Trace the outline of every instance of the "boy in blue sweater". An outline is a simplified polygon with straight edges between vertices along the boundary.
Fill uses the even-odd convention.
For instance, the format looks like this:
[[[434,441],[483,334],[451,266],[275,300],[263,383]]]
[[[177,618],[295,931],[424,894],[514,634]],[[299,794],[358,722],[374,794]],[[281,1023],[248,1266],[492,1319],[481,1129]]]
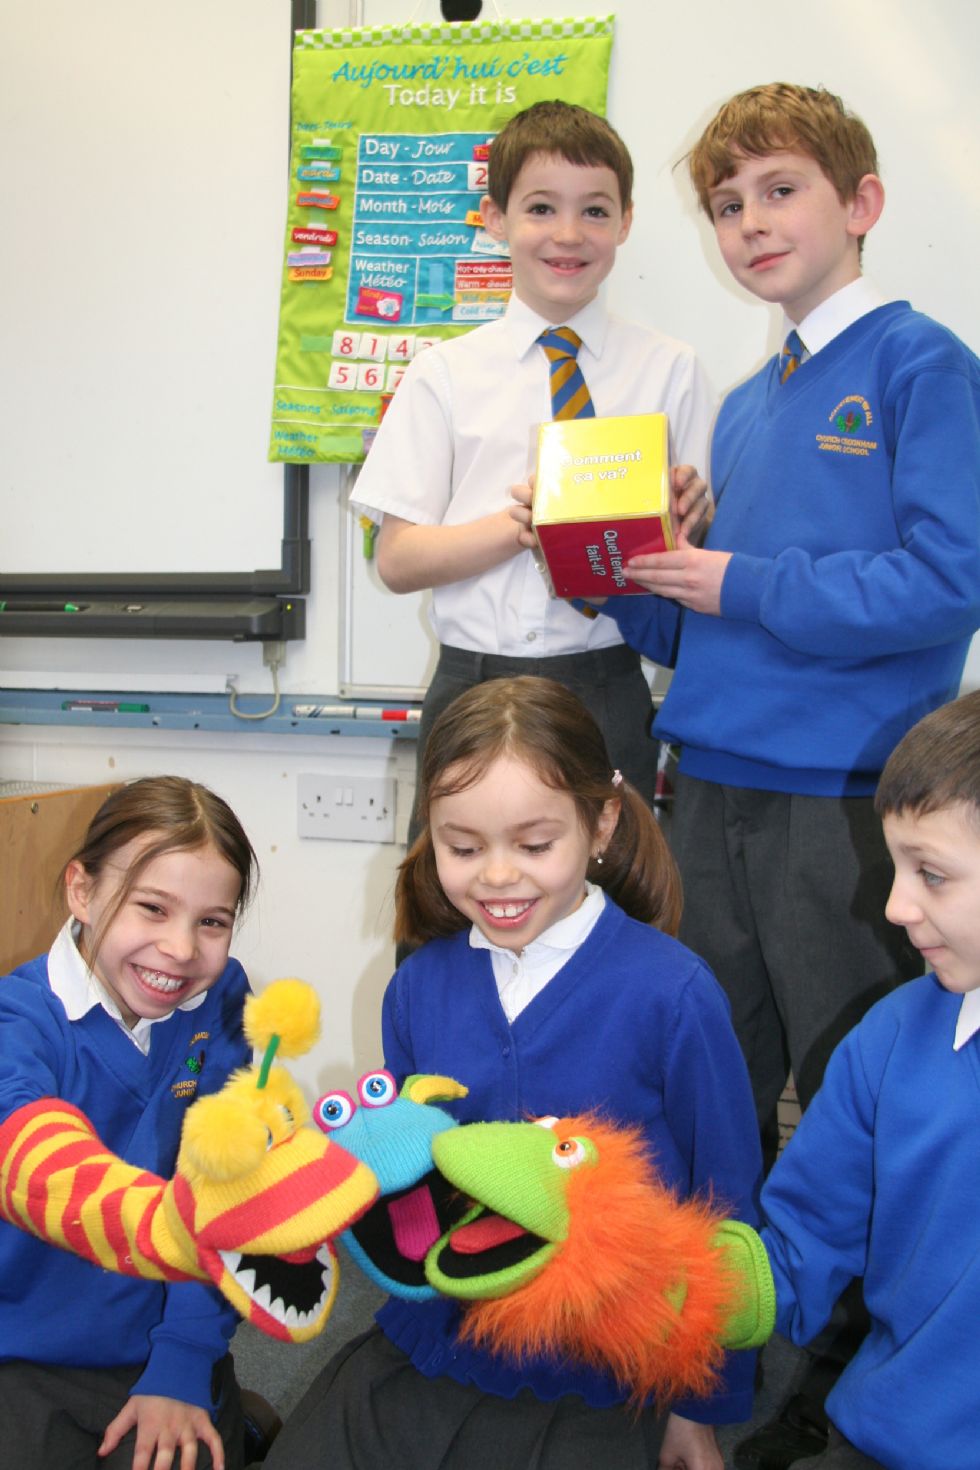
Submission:
[[[831,1422],[831,1448],[804,1464],[811,1470],[976,1470],[980,1394],[976,1334],[980,1311],[980,1165],[976,1144],[980,1070],[980,696],[976,691],[928,715],[902,740],[885,767],[875,800],[896,870],[886,916],[903,929],[931,972],[880,1001],[836,1049],[821,1088],[764,1188],[765,1239],[777,1286],[778,1326],[799,1342],[818,1332],[845,1282],[862,1276],[872,1327],[826,1402]]]
[[[701,205],[711,217],[724,260],[740,285],[784,310],[789,349],[726,397],[713,438],[711,476],[718,511],[704,545],[632,560],[626,572],[657,596],[609,598],[604,607],[630,646],[676,669],[654,733],[681,746],[671,838],[685,890],[682,941],[705,958],[729,994],[764,1133],[773,1138],[777,1103],[791,1068],[803,1107],[814,1095],[833,1047],[883,993],[922,971],[919,957],[882,918],[891,869],[871,799],[883,764],[895,744],[919,718],[956,695],[971,637],[980,623],[980,362],[952,333],[901,301],[887,301],[861,274],[861,246],[885,203],[873,142],[865,126],[826,91],[777,83],[754,88],[725,104],[693,149],[689,162]],[[822,1385],[796,1407],[786,1449],[739,1457],[740,1470],[778,1470],[820,1440]]]

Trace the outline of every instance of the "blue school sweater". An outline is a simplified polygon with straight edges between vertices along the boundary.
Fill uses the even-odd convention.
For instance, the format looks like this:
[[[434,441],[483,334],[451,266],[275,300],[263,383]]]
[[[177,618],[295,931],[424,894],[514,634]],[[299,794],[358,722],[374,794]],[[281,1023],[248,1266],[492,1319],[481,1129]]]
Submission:
[[[777,1286],[777,1326],[796,1342],[807,1343],[824,1325],[841,1290],[852,1277],[863,1277],[871,1330],[827,1399],[828,1416],[851,1442],[890,1470],[975,1470],[980,1461],[980,1349],[980,1149],[976,1138],[980,1108],[980,1033],[954,1053],[953,1040],[962,997],[948,993],[932,975],[906,983],[874,1007],[833,1053],[821,1088],[763,1189],[764,1238]]]
[[[89,1117],[104,1145],[131,1164],[168,1178],[173,1174],[184,1115],[194,1097],[219,1090],[230,1073],[250,1059],[240,1023],[248,984],[242,967],[232,959],[198,1008],[174,1013],[152,1027],[149,1053],[145,1056],[100,1005],[71,1022],[48,984],[46,955],[0,979],[0,1119],[39,1097],[56,1096],[73,1103]],[[224,1356],[239,1318],[216,1289],[197,1282],[168,1284],[115,1275],[0,1221],[0,1361],[16,1359],[86,1368],[147,1365],[132,1393],[164,1395],[212,1410],[211,1377],[214,1364]]]
[[[980,362],[951,332],[899,301],[863,315],[780,386],[774,360],[725,399],[715,432],[711,468],[718,510],[705,545],[732,553],[722,585],[720,617],[687,612],[657,596],[610,598],[602,611],[615,619],[626,642],[675,671],[654,731],[662,739],[682,744],[681,770],[693,776],[730,785],[817,795],[870,795],[886,757],[904,733],[925,713],[956,696],[969,643],[980,622]]]
[[[706,965],[687,948],[656,929],[631,919],[607,897],[600,918],[580,948],[510,1024],[501,1006],[488,951],[469,946],[469,931],[427,943],[402,964],[386,991],[383,1010],[385,1063],[399,1079],[416,1072],[450,1075],[469,1087],[469,1096],[448,1106],[460,1122],[511,1120],[592,1110],[642,1127],[661,1178],[683,1196],[709,1191],[741,1219],[756,1223],[755,1195],[761,1170],[757,1123],[745,1064],[731,1026],[727,999]],[[377,1318],[383,1330],[427,1377],[447,1375],[508,1398],[527,1386],[543,1401],[576,1391],[595,1407],[621,1402],[625,1396],[609,1376],[538,1357],[517,1367],[456,1341],[459,1308],[445,1300],[417,1304],[391,1298]],[[750,1417],[754,1353],[729,1354],[720,1391],[709,1400],[687,1400],[676,1409],[690,1419],[722,1424]]]

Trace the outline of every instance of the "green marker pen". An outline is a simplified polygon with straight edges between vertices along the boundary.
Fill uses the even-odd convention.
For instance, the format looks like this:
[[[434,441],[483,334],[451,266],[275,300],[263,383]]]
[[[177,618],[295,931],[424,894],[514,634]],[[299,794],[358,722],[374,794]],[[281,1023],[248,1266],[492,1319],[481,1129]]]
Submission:
[[[32,601],[23,601],[11,602],[7,600],[0,600],[0,613],[4,612],[15,613],[79,612],[84,611],[88,604],[77,604],[72,602]]]
[[[65,711],[115,713],[150,713],[149,703],[80,698],[63,701],[61,707]]]

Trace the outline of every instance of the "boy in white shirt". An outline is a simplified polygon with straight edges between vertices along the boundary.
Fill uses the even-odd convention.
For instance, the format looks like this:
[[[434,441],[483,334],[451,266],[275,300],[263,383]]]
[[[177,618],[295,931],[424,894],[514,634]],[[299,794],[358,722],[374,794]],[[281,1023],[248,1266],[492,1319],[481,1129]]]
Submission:
[[[484,226],[494,238],[509,244],[514,289],[504,317],[422,353],[412,362],[382,423],[352,497],[353,509],[380,523],[377,554],[380,577],[395,593],[433,588],[432,621],[440,646],[440,660],[424,704],[419,733],[419,758],[433,720],[460,692],[487,679],[524,674],[550,676],[573,690],[589,708],[607,739],[611,760],[650,802],[655,794],[657,746],[648,736],[653,707],[640,660],[608,619],[590,619],[567,602],[552,598],[532,553],[519,544],[519,527],[509,513],[511,485],[528,479],[537,424],[552,417],[548,358],[537,338],[550,326],[570,326],[582,340],[577,359],[598,416],[664,411],[669,418],[675,517],[688,536],[698,528],[711,502],[693,467],[704,465],[712,402],[705,380],[691,349],[663,334],[615,319],[597,297],[632,223],[632,163],[625,145],[608,123],[585,109],[556,101],[536,104],[511,119],[490,147],[488,194],[480,204]]]

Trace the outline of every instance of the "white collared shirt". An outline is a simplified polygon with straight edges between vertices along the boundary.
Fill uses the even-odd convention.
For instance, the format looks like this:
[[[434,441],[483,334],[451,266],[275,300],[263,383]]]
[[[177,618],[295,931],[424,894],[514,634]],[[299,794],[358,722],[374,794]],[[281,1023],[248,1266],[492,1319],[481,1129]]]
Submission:
[[[784,316],[783,339],[795,327],[805,348],[801,361],[805,361],[825,347],[851,325],[869,312],[885,304],[888,300],[876,285],[866,277],[860,276],[823,301],[797,324]]]
[[[503,318],[422,352],[410,363],[352,491],[351,509],[380,523],[386,513],[422,525],[465,524],[511,506],[510,485],[525,482],[535,463],[537,426],[551,417],[548,362],[536,339],[550,324],[512,295]],[[713,409],[712,395],[691,348],[671,338],[610,316],[598,298],[567,322],[583,340],[578,359],[598,416],[660,411],[668,415],[672,462],[693,464],[707,475],[707,437]],[[552,598],[531,552],[526,550],[478,576],[433,589],[430,617],[439,642],[484,653],[533,658],[566,655],[621,643],[621,636],[612,618],[586,619],[564,600]]]
[[[980,1029],[980,989],[973,989],[964,995],[960,1009],[954,1039],[954,1050],[959,1051]]]
[[[494,945],[475,924],[470,931],[469,942],[472,948],[489,950],[499,997],[508,1022],[512,1023],[521,1012],[548,983],[586,939],[601,915],[605,900],[603,889],[586,881],[586,897],[576,910],[554,924],[519,953]]]
[[[156,1018],[139,1018],[131,1029],[127,1024],[115,1001],[86,963],[77,946],[77,934],[80,927],[71,917],[61,929],[48,954],[47,966],[50,989],[61,1003],[70,1021],[81,1020],[95,1005],[100,1005],[141,1051],[145,1055],[149,1052],[151,1027],[169,1019],[169,1015]],[[176,1009],[191,1011],[203,1003],[207,991],[201,991]]]

